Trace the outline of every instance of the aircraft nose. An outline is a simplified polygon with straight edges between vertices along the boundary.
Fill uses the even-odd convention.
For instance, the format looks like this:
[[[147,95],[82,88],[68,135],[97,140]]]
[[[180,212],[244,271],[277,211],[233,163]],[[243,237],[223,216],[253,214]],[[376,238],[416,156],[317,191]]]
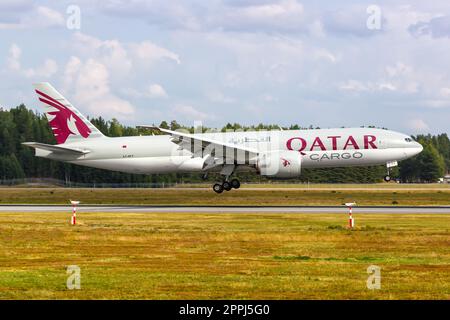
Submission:
[[[420,143],[416,142],[415,143],[415,154],[418,154],[423,151],[423,147]]]
[[[410,143],[408,148],[403,149],[405,158],[409,158],[414,156],[418,154],[423,151],[423,147],[420,143],[413,141],[415,142]]]

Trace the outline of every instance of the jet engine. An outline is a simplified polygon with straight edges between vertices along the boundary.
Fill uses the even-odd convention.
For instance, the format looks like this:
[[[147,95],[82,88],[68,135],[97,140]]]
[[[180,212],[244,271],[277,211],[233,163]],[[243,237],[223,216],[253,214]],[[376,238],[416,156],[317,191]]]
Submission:
[[[189,158],[184,160],[179,164],[178,169],[185,172],[195,172],[202,171],[210,167],[214,167],[214,158],[209,155],[204,156],[206,157],[200,158],[202,157],[197,157]]]
[[[296,151],[275,151],[264,153],[259,155],[257,159],[256,167],[260,175],[276,178],[298,178],[301,172],[301,168],[302,156],[300,152]]]

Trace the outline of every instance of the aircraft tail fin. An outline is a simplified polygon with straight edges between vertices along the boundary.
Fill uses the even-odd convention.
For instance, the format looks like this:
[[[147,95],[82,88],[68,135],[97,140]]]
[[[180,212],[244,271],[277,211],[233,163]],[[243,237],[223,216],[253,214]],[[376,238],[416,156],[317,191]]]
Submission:
[[[58,144],[63,144],[67,142],[71,142],[82,139],[105,137],[102,133],[87,119],[66,99],[50,84],[46,82],[33,84],[35,91],[41,104],[43,105],[47,119]]]

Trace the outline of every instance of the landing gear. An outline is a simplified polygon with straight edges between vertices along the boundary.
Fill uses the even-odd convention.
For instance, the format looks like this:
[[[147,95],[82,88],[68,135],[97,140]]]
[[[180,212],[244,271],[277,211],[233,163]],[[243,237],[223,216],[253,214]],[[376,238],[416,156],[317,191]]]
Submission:
[[[225,189],[225,191],[229,191],[232,189],[238,189],[240,188],[240,184],[239,180],[235,178],[230,181],[229,177],[233,174],[236,167],[235,165],[224,165],[220,173],[223,177],[223,182],[221,183],[215,183],[213,186],[213,190],[217,193],[222,193]]]
[[[230,183],[232,187],[232,188],[237,189],[241,188],[240,187],[240,183],[238,179],[232,179]]]
[[[213,185],[213,190],[217,193],[219,194],[223,192],[224,188],[222,184],[217,183]]]
[[[226,191],[230,191],[232,188],[232,186],[230,182],[226,181],[224,181],[222,185],[224,190]]]
[[[225,181],[222,183],[215,183],[213,186],[213,190],[217,193],[219,194],[223,192],[224,191],[229,191],[232,189],[237,189],[240,187],[240,183],[238,179],[233,179],[230,181]]]
[[[388,175],[384,176],[384,181],[386,182],[390,182],[392,178],[391,179],[390,172],[391,168],[396,166],[398,165],[397,161],[389,161],[391,162],[387,162],[386,165],[387,170],[387,174]]]

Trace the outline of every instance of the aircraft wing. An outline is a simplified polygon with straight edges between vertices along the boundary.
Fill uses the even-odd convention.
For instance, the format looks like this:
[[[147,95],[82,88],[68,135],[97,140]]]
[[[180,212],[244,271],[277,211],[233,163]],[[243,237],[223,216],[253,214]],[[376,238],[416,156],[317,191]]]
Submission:
[[[37,149],[41,149],[53,152],[66,154],[77,155],[81,155],[86,154],[90,152],[89,150],[83,150],[76,148],[65,147],[60,145],[51,145],[42,143],[34,142],[24,142],[23,145]]]
[[[258,155],[258,150],[251,148],[208,138],[198,135],[180,132],[152,126],[141,125],[137,127],[159,130],[172,136],[171,140],[181,148],[191,152],[196,156],[201,156],[202,158],[205,154],[209,154],[216,159],[214,160],[215,165],[222,164],[224,159],[231,160],[239,160],[252,159]]]

